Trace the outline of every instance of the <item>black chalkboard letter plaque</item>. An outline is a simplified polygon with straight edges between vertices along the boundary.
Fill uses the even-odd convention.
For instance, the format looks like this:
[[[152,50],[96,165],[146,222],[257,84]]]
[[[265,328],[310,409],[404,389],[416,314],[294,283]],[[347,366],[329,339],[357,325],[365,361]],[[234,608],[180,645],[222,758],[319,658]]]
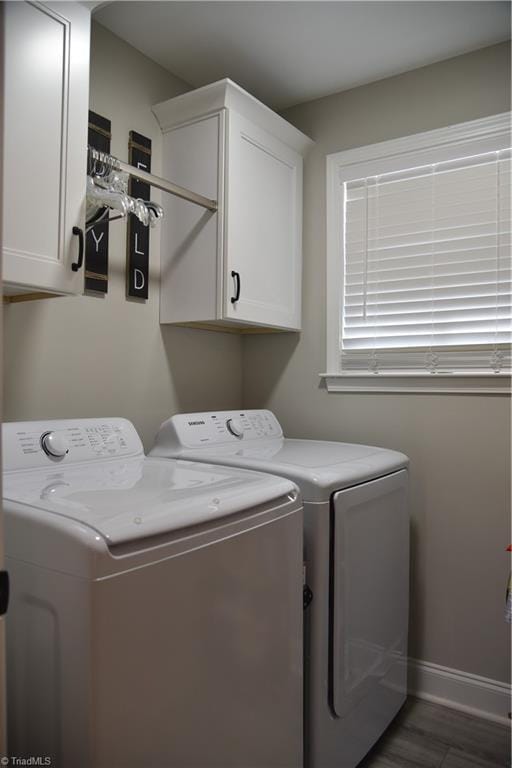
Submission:
[[[143,299],[148,299],[149,265],[149,227],[140,222],[134,214],[130,214],[128,224],[127,251],[127,296]],[[151,172],[151,140],[132,130],[129,135],[129,163],[148,172]],[[130,193],[133,197],[145,200],[150,200],[150,186],[136,178],[130,177]]]
[[[109,238],[109,226],[108,221],[94,225],[87,233],[86,238],[85,265],[85,290],[103,293],[108,293],[108,260]],[[89,145],[103,152],[110,153],[111,133],[111,121],[89,110],[88,141]]]

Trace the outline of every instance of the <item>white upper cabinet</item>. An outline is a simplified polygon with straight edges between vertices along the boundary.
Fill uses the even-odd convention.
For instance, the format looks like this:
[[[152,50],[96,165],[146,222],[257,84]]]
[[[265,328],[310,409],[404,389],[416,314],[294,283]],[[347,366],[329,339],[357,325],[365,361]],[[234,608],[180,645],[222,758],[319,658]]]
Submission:
[[[40,3],[6,2],[5,7],[5,24],[3,198],[3,277],[5,294],[24,294],[36,292],[67,294],[81,293],[83,289],[83,268],[77,268],[84,227],[89,75],[90,11],[80,4],[71,2]]]
[[[218,201],[218,212],[212,213],[182,200],[169,197],[163,201],[166,211],[162,233],[161,322],[225,328],[301,330],[302,216],[302,156],[312,141],[230,80],[223,80],[154,106],[154,110],[164,133],[164,176],[173,182]]]

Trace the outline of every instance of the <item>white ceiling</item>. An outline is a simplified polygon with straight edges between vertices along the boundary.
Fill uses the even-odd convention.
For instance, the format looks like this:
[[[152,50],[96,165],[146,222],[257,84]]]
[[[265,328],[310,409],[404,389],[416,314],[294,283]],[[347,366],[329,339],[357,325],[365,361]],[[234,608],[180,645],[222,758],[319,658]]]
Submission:
[[[270,106],[279,109],[390,76],[505,40],[510,37],[510,4],[506,2],[431,1],[427,2],[369,2],[317,1],[289,2],[199,0],[184,2],[128,2],[118,1],[100,5],[94,15],[99,22],[175,75],[197,87],[228,76]]]

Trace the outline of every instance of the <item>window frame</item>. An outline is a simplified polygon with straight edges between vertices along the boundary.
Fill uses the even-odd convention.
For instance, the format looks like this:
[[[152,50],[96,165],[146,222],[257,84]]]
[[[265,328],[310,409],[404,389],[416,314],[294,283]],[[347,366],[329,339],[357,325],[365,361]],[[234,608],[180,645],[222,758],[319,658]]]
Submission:
[[[326,158],[326,223],[327,229],[326,294],[327,372],[319,374],[324,381],[329,392],[357,391],[362,392],[381,391],[395,393],[401,392],[507,394],[511,392],[511,375],[507,373],[440,373],[344,372],[341,366],[340,341],[342,329],[343,265],[344,218],[343,213],[343,184],[348,181],[453,159],[459,153],[480,154],[509,148],[511,144],[511,111],[497,115],[330,154]]]

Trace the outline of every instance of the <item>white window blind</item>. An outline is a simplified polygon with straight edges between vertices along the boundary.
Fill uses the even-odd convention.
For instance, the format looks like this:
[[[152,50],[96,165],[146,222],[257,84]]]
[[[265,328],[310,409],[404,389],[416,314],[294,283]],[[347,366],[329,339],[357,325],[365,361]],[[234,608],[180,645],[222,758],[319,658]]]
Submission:
[[[502,150],[440,163],[344,182],[344,274],[341,339],[341,369],[348,372],[501,373],[510,370],[511,316],[511,198],[511,150]]]

